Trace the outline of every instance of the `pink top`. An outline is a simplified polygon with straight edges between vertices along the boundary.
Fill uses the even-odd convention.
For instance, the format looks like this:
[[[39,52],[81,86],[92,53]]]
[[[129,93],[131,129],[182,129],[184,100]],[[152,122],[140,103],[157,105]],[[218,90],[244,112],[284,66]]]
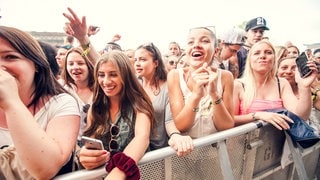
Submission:
[[[258,99],[254,99],[248,109],[245,110],[243,106],[243,101],[240,102],[240,110],[239,114],[242,115],[247,114],[253,112],[263,111],[269,109],[283,108],[283,103],[282,99],[272,100],[266,100]]]

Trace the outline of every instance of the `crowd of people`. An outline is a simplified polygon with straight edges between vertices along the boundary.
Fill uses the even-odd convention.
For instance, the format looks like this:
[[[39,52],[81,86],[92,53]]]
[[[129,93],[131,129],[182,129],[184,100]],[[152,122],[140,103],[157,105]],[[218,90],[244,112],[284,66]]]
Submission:
[[[64,27],[66,35],[66,42],[56,48],[45,43],[36,41],[31,35],[13,27],[0,26],[0,167],[0,178],[13,179],[50,179],[61,174],[73,171],[76,163],[77,169],[91,170],[104,165],[108,173],[105,179],[140,179],[140,173],[137,164],[146,152],[170,146],[176,151],[178,156],[186,156],[195,150],[191,140],[258,120],[264,120],[280,130],[288,130],[291,119],[283,115],[265,111],[269,109],[284,108],[295,113],[320,132],[320,76],[318,71],[320,63],[320,49],[302,51],[308,55],[307,66],[312,70],[311,74],[303,79],[300,75],[295,60],[300,54],[300,50],[290,42],[283,45],[274,45],[264,35],[264,31],[269,30],[266,20],[261,16],[248,21],[244,30],[233,26],[219,37],[209,27],[196,27],[190,29],[183,49],[176,41],[168,42],[168,52],[161,52],[155,44],[150,42],[131,49],[123,50],[117,42],[122,37],[117,33],[103,50],[97,50],[90,40],[90,36],[98,34],[99,27],[87,26],[86,17],[80,18],[70,7],[67,12],[63,14],[67,21]],[[103,149],[89,149],[80,141],[83,135],[103,141]],[[74,45],[75,39],[80,46]]]

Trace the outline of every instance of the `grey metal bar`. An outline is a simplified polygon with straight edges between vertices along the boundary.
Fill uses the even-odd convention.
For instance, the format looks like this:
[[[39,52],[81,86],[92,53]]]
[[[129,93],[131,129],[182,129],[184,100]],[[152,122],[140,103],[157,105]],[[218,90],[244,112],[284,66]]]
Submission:
[[[217,145],[219,157],[221,170],[222,170],[222,174],[224,178],[224,179],[229,180],[233,180],[235,179],[233,173],[230,161],[229,156],[226,145],[225,141],[222,141],[218,142],[218,147]]]

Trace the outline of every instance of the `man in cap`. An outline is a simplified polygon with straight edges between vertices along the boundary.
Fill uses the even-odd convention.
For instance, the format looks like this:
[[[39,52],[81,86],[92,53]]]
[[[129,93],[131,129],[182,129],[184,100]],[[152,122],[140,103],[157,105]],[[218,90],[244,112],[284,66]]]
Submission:
[[[223,33],[219,39],[219,43],[215,53],[213,64],[215,67],[219,67],[219,68],[231,71],[234,75],[234,67],[230,67],[234,64],[230,64],[228,59],[232,57],[237,55],[237,53],[243,44],[244,36],[244,32],[241,28],[232,27]]]
[[[269,29],[267,26],[266,20],[262,17],[257,17],[248,21],[245,28],[246,34],[245,36],[246,38],[245,42],[238,52],[237,55],[239,67],[239,76],[237,77],[241,77],[243,73],[245,66],[247,55],[248,52],[252,45],[259,41],[261,41],[264,37],[264,31]]]

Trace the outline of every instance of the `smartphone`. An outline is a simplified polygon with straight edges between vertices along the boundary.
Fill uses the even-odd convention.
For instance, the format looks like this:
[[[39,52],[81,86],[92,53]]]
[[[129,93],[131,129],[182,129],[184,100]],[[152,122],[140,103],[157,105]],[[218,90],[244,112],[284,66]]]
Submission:
[[[102,141],[98,139],[91,138],[86,136],[82,136],[81,139],[82,143],[87,149],[102,150],[104,149]]]
[[[299,57],[297,57],[296,61],[297,67],[299,71],[301,77],[304,78],[308,77],[312,72],[312,71],[307,65],[308,58],[305,53],[304,51]]]

